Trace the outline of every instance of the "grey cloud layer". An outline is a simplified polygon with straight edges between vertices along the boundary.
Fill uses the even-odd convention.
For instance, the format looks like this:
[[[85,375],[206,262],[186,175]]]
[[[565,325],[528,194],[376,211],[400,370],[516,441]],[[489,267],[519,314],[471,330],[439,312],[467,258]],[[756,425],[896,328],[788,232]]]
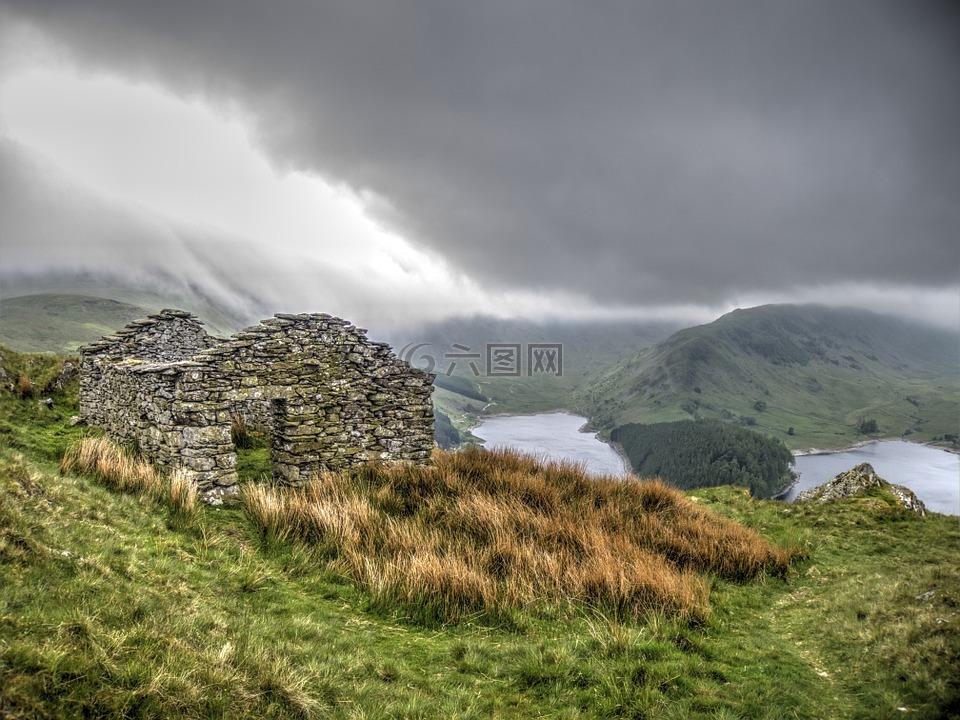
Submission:
[[[278,165],[312,170],[381,195],[393,205],[384,215],[413,240],[433,247],[469,273],[494,285],[575,289],[603,302],[716,303],[739,293],[845,280],[944,287],[957,284],[960,177],[955,126],[960,109],[960,22],[950,3],[862,1],[834,2],[472,2],[285,2],[88,0],[83,3],[14,0],[5,5],[70,46],[80,63],[154,81],[223,102],[238,101],[255,125],[258,140]]]

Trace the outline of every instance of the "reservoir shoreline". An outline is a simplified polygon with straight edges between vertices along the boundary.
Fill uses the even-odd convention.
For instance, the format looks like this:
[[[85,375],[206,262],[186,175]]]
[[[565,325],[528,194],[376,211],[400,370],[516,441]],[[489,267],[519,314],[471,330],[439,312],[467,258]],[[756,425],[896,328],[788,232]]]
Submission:
[[[601,437],[598,432],[582,430],[590,423],[586,417],[565,410],[557,410],[552,412],[491,414],[485,417],[469,431],[487,447],[508,446],[532,454],[554,459],[564,459],[582,463],[587,471],[593,474],[626,477],[632,475],[632,468],[622,449]]]
[[[841,450],[809,448],[793,452],[796,476],[773,497],[783,502],[792,502],[801,491],[827,482],[836,475],[864,462],[870,462],[881,477],[892,483],[904,485],[914,491],[931,511],[954,515],[960,514],[960,503],[957,498],[958,454],[936,444],[914,442],[898,439],[872,439],[859,442]],[[584,416],[563,409],[544,413],[499,413],[485,416],[470,431],[488,447],[507,446],[541,457],[582,463],[589,473],[625,478],[634,475],[631,465],[622,448],[594,432],[582,430],[590,424]]]

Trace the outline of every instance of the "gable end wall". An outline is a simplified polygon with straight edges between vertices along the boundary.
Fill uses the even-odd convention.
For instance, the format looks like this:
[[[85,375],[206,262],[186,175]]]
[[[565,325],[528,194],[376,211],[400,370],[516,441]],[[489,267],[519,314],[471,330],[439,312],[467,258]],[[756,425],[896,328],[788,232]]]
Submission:
[[[278,315],[222,341],[209,336],[191,315],[179,311],[165,311],[81,350],[81,414],[88,423],[102,427],[115,440],[137,447],[143,455],[168,470],[180,469],[195,479],[204,494],[216,500],[235,491],[236,457],[230,434],[231,420],[236,414],[269,431],[275,478],[300,484],[322,469],[338,470],[371,460],[428,463],[433,446],[432,376],[398,359],[386,344],[368,341],[363,330],[330,315]]]

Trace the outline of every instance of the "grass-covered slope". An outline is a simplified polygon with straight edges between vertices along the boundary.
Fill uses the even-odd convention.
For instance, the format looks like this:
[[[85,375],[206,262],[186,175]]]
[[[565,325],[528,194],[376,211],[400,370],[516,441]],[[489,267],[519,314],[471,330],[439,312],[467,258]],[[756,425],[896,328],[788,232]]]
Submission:
[[[836,718],[950,717],[960,713],[960,693],[954,669],[960,664],[960,580],[957,557],[960,529],[953,518],[902,513],[876,497],[800,507],[753,499],[729,487],[696,491],[678,505],[687,517],[722,515],[737,525],[708,520],[707,526],[738,528],[772,546],[804,545],[810,557],[792,565],[783,579],[769,574],[746,582],[706,569],[711,612],[692,622],[669,612],[636,615],[586,603],[570,605],[534,599],[498,616],[480,611],[445,624],[421,617],[403,602],[381,602],[377,591],[351,575],[343,561],[350,549],[325,529],[321,514],[307,524],[279,523],[271,533],[240,509],[179,506],[156,480],[120,484],[107,479],[116,460],[103,463],[98,477],[77,473],[80,453],[70,454],[67,474],[59,474],[59,454],[93,430],[67,425],[75,399],[69,388],[52,392],[53,410],[34,397],[0,394],[0,716],[16,718],[146,717],[485,718],[489,717]],[[372,510],[392,512],[366,520],[406,534],[398,508],[432,496],[435,512],[449,494],[449,511],[467,501],[445,483],[421,484],[389,474],[346,478],[336,493],[367,493]],[[543,467],[528,474],[531,492],[511,500],[531,513],[550,498],[566,503]],[[422,530],[443,533],[444,522],[472,538],[483,519],[475,512],[467,524],[439,516]],[[400,577],[420,557],[417,543],[393,570]],[[349,536],[348,512],[336,526]],[[384,559],[370,550],[372,564]]]
[[[590,378],[652,343],[667,337],[679,327],[675,324],[652,322],[587,322],[581,321],[536,323],[527,321],[475,317],[452,319],[435,323],[388,338],[397,352],[419,367],[427,367],[432,362],[432,371],[436,373],[434,401],[462,432],[468,430],[485,414],[546,412],[572,408],[571,393]],[[487,375],[487,346],[495,344],[517,345],[520,352],[520,375]],[[562,368],[560,377],[551,372],[527,372],[536,369],[536,359],[530,368],[528,353],[530,345],[539,343],[562,345]]]
[[[16,350],[27,352],[51,351],[61,353],[74,352],[82,345],[114,332],[134,320],[146,316],[150,311],[143,307],[104,298],[69,294],[43,294],[0,298],[0,343]]]
[[[5,294],[0,300],[0,344],[24,352],[52,352],[61,354],[75,352],[79,347],[112,333],[134,320],[142,318],[165,307],[178,307],[192,311],[205,323],[208,332],[215,335],[229,335],[247,324],[230,311],[208,302],[204,303],[171,295],[167,296],[117,287],[98,287],[94,285],[89,288],[90,293],[104,292],[103,296],[75,291],[45,292],[12,296]]]
[[[711,324],[685,329],[623,362],[577,392],[576,403],[604,431],[631,422],[651,423],[703,417],[739,422],[784,440],[791,448],[841,447],[866,437],[857,429],[861,422],[875,420],[878,435],[926,441],[956,433],[956,419],[960,410],[960,360],[957,334],[861,311],[832,309],[815,306],[766,306],[729,313]]]

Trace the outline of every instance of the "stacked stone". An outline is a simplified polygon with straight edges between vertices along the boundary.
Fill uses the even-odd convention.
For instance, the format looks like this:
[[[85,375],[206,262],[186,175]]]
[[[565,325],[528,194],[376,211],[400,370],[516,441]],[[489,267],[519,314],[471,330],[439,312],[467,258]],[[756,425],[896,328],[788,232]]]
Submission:
[[[828,482],[800,493],[795,500],[799,503],[806,502],[824,503],[861,495],[872,488],[881,488],[889,492],[903,508],[925,517],[927,511],[924,504],[910,489],[900,485],[892,484],[880,477],[870,463],[863,463],[850,470],[839,474]]]
[[[298,315],[280,314],[230,338],[224,345],[200,353],[194,360],[208,364],[207,387],[220,389],[219,397],[212,393],[211,401],[231,403],[237,411],[251,413],[253,423],[271,427],[274,474],[294,484],[309,478],[321,469],[337,470],[370,460],[427,462],[433,445],[432,376],[396,358],[386,344],[368,341],[365,331],[341,319],[324,314]]]
[[[125,328],[96,342],[80,348],[81,361],[80,376],[80,413],[82,418],[91,425],[106,427],[117,424],[117,414],[124,415],[135,410],[139,405],[124,407],[118,398],[122,396],[129,400],[133,390],[121,387],[125,383],[114,372],[124,373],[133,367],[158,363],[163,364],[187,360],[200,351],[215,345],[219,341],[209,335],[198,320],[188,312],[164,308],[160,313],[131,323]]]
[[[368,341],[366,331],[327,314],[278,315],[223,341],[210,337],[189,313],[167,309],[81,350],[81,414],[88,423],[102,427],[113,437],[136,446],[148,458],[169,469],[180,468],[192,476],[210,500],[231,494],[236,482],[236,454],[231,439],[231,419],[239,413],[251,424],[269,430],[274,475],[291,483],[303,482],[322,469],[337,470],[370,460],[428,462],[433,444],[432,376],[398,359],[386,344]]]

